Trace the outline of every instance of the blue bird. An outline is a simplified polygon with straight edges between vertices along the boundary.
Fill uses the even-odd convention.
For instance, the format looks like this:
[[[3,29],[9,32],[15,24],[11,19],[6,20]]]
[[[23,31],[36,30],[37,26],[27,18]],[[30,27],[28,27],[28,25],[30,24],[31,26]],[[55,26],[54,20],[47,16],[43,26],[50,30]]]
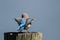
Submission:
[[[20,18],[14,20],[18,23],[18,27],[17,30],[18,32],[22,32],[23,28],[25,30],[27,30],[27,32],[29,32],[28,29],[31,27],[33,19],[29,18],[30,17],[26,14],[28,13],[23,13],[22,16],[21,20]]]

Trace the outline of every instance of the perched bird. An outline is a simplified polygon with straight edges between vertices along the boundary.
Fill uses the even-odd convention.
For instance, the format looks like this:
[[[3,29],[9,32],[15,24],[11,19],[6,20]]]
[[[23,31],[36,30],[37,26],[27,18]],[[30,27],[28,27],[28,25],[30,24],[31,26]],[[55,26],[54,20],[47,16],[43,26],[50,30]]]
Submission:
[[[29,18],[28,14],[27,13],[23,13],[21,17],[23,18],[15,18],[15,20],[18,24],[18,29],[17,30],[21,32],[23,30],[27,30],[29,33],[28,29],[31,27],[33,19]]]

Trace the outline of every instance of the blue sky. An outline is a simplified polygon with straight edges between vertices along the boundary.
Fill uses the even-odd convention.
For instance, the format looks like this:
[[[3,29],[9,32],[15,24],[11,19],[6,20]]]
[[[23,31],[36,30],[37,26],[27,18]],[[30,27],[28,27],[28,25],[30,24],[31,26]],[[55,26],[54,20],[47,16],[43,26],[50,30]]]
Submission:
[[[4,38],[3,33],[6,32],[15,32],[18,26],[16,22],[15,23],[14,18],[20,17],[23,12],[29,12],[27,13],[31,16],[30,17],[37,19],[36,21],[35,19],[35,21],[30,29],[31,32],[35,31],[38,32],[42,32],[43,34],[43,40],[60,40],[60,30],[59,32],[60,28],[60,0],[0,0],[0,40],[3,40],[3,36]]]

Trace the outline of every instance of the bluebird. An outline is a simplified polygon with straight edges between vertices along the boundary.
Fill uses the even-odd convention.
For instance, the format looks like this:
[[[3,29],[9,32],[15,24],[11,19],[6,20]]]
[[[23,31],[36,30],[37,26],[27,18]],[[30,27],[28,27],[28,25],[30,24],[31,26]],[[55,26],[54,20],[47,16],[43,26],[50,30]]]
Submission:
[[[23,18],[18,18],[14,20],[19,24],[17,25],[19,25],[17,29],[17,31],[20,31],[20,33],[23,29],[29,31],[27,30],[31,27],[32,23],[32,20],[34,19],[29,18],[28,14],[27,13],[23,13],[21,17]]]

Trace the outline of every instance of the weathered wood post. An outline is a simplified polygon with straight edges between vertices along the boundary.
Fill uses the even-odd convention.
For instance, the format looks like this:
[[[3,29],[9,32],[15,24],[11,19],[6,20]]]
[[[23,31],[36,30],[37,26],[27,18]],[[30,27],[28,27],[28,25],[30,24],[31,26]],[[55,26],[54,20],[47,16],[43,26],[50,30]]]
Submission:
[[[42,40],[42,33],[40,32],[28,32],[30,33],[26,32],[5,32],[4,35],[4,40]]]

